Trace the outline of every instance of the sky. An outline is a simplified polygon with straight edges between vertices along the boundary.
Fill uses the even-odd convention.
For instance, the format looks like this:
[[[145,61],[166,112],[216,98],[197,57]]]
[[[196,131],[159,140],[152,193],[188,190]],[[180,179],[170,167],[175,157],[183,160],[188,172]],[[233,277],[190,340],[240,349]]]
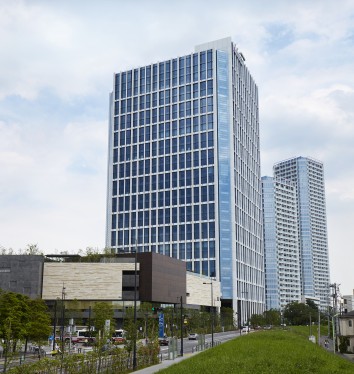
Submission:
[[[45,253],[73,252],[90,247],[102,249],[105,245],[105,226],[109,93],[113,87],[113,73],[191,53],[196,45],[230,36],[246,58],[246,64],[259,88],[259,108],[262,175],[272,175],[273,163],[295,156],[311,157],[324,162],[325,174],[331,282],[339,283],[342,295],[352,294],[354,287],[354,255],[351,232],[354,222],[354,4],[351,0],[215,1],[204,0],[186,1],[133,0],[99,1],[34,1],[0,0],[0,247],[17,251],[35,243]]]

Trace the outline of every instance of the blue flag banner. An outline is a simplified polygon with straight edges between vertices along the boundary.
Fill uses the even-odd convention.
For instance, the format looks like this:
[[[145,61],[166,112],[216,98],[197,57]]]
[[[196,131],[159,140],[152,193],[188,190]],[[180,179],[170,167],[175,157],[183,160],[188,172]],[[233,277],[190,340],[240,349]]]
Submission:
[[[159,337],[162,338],[164,337],[164,315],[165,314],[161,313],[159,315]]]

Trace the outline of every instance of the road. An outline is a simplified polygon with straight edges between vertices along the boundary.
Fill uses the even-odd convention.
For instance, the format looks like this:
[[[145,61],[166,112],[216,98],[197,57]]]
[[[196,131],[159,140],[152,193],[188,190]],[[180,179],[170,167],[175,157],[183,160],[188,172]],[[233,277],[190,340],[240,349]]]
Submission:
[[[230,331],[226,332],[214,333],[214,344],[217,344],[219,342],[223,342],[228,341],[237,337],[240,336],[239,331],[240,330],[236,331]],[[184,338],[183,341],[183,352],[185,353],[189,353],[193,352],[196,348],[198,344],[198,341],[192,340],[188,340],[188,338]],[[166,359],[168,356],[168,351],[169,347],[165,346],[161,346],[160,348],[160,352],[162,355],[162,359]],[[212,334],[206,334],[205,337],[205,342],[209,345],[210,345],[212,340],[211,335]],[[180,339],[178,339],[178,344],[177,349],[178,355],[180,352]]]

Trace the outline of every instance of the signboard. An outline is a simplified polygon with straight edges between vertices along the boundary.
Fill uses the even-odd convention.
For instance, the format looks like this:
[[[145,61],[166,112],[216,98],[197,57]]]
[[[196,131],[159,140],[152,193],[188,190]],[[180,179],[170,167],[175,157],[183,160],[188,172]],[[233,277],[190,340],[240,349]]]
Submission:
[[[108,333],[109,333],[110,329],[110,323],[111,321],[110,320],[106,320],[105,323],[105,332]]]
[[[165,314],[161,313],[159,315],[159,338],[163,338],[164,336],[164,315]]]

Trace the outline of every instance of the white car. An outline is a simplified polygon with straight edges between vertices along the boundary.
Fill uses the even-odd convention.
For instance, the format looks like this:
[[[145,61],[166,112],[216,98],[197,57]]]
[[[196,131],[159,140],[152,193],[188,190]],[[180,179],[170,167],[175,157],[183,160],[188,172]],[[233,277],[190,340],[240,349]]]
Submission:
[[[248,326],[245,326],[241,328],[241,332],[244,333],[248,333],[250,329],[249,328]]]
[[[198,334],[196,333],[189,333],[188,335],[188,339],[191,340],[197,340],[198,338]]]

